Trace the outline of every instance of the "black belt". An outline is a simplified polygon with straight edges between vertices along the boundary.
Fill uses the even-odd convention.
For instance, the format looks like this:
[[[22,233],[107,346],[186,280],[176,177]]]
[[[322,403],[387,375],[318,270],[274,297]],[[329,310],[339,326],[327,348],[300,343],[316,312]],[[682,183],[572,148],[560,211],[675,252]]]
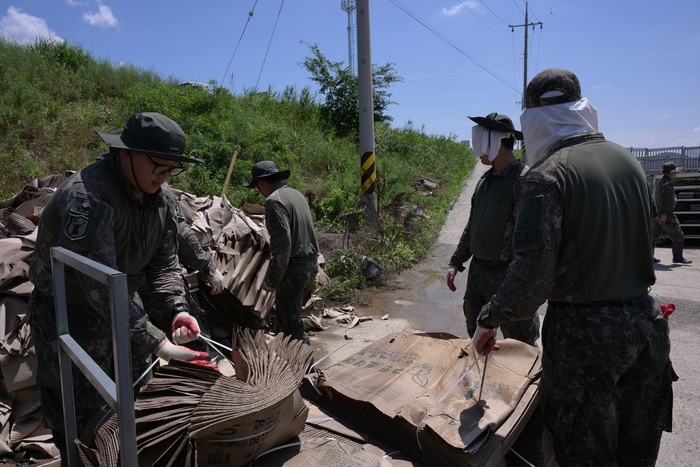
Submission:
[[[510,261],[495,261],[487,260],[475,257],[473,258],[477,260],[484,266],[487,267],[497,267],[508,266],[510,263]]]
[[[648,294],[644,294],[632,299],[615,301],[597,301],[581,303],[566,302],[560,301],[549,301],[549,305],[556,307],[573,308],[591,308],[598,307],[621,306],[636,306],[640,301],[645,300],[649,297]]]

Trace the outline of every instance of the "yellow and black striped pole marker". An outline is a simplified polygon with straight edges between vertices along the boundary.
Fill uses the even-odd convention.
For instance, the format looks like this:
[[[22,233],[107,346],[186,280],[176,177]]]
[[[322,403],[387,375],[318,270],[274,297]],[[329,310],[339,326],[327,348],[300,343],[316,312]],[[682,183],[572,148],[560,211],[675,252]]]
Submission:
[[[362,199],[365,206],[365,214],[370,219],[374,219],[377,212],[377,204],[376,195],[377,189],[376,160],[375,151],[367,151],[362,153],[361,158],[361,166],[362,172],[361,177]]]

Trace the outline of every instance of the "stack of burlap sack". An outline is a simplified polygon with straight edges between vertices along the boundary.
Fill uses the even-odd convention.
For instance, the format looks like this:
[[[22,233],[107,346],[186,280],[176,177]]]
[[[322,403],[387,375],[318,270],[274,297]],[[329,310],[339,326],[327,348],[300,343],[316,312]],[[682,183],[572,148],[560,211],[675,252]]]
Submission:
[[[36,359],[27,313],[28,298],[33,287],[28,278],[29,261],[36,241],[36,229],[42,209],[55,190],[71,173],[52,175],[31,181],[17,195],[0,203],[0,365],[2,371],[2,384],[0,388],[0,456],[13,456],[21,459],[54,457],[59,454],[53,443],[50,431],[44,428],[39,388],[36,383]],[[227,283],[224,292],[215,296],[198,291],[195,298],[213,324],[228,333],[237,326],[255,329],[265,328],[274,303],[274,295],[265,292],[260,286],[269,261],[269,236],[265,228],[261,206],[248,206],[249,215],[218,197],[199,197],[176,191],[183,211],[205,251],[210,252],[217,268],[224,273]],[[195,276],[196,271],[186,271],[183,267],[183,275]]]

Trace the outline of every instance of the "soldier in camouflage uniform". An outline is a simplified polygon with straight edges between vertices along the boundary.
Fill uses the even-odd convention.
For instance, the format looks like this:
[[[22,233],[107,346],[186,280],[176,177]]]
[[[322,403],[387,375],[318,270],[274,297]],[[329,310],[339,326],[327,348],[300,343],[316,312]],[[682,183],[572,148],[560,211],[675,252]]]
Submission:
[[[454,279],[458,271],[464,271],[463,263],[471,258],[463,307],[469,337],[476,331],[476,319],[481,309],[497,291],[506,274],[513,253],[512,238],[514,223],[514,205],[512,199],[512,188],[517,178],[527,171],[527,166],[515,157],[513,149],[516,138],[522,140],[522,133],[516,130],[510,118],[496,113],[492,113],[485,117],[468,117],[477,124],[472,129],[472,144],[475,154],[484,165],[493,166],[479,180],[472,196],[470,216],[459,243],[450,260],[446,280],[450,290],[455,291]],[[504,337],[516,339],[534,346],[539,336],[539,317],[535,314],[524,320],[505,323],[500,327]]]
[[[684,240],[684,234],[682,230],[678,219],[674,212],[676,204],[676,196],[673,182],[677,174],[677,166],[672,162],[668,162],[663,164],[662,170],[663,176],[656,185],[655,192],[655,198],[657,213],[652,222],[654,245],[656,245],[662,233],[666,233],[672,242],[673,263],[689,264],[693,261],[683,258]],[[655,263],[660,260],[654,259]]]
[[[75,173],[52,196],[41,213],[36,246],[29,273],[34,288],[29,301],[30,322],[38,360],[37,381],[41,388],[45,422],[54,432],[54,439],[65,461],[66,450],[57,347],[57,336],[50,248],[60,246],[127,274],[129,296],[128,310],[130,327],[132,367],[134,380],[143,373],[155,354],[167,361],[174,359],[205,364],[209,355],[170,342],[163,331],[152,324],[149,315],[158,321],[171,323],[172,336],[176,343],[185,343],[197,339],[199,332],[198,324],[189,314],[177,256],[175,216],[162,196],[160,187],[170,176],[181,171],[183,162],[202,162],[184,156],[185,136],[179,125],[161,114],[143,113],[131,116],[121,133],[98,133],[113,150],[103,158]],[[114,379],[114,355],[112,350],[110,297],[108,288],[99,282],[70,268],[66,268],[66,294],[70,333],[105,372]],[[94,424],[104,415],[106,406],[100,395],[80,372],[74,369],[74,392],[78,433],[88,443],[94,433]],[[136,292],[144,281],[159,299],[159,307],[145,312]]]
[[[260,161],[251,168],[252,180],[245,186],[256,189],[265,197],[265,224],[270,236],[270,263],[263,282],[263,288],[270,292],[275,292],[275,304],[279,329],[285,334],[310,344],[305,334],[301,313],[306,291],[310,289],[316,277],[318,266],[317,259],[319,250],[316,239],[310,209],[307,201],[301,192],[281,183],[291,175],[289,170],[279,171],[275,163],[271,161]]]
[[[195,271],[204,278],[208,286],[208,290],[211,295],[216,295],[222,292],[225,286],[223,274],[217,269],[209,252],[204,249],[192,230],[180,206],[178,196],[168,184],[164,183],[161,187],[162,198],[169,203],[177,223],[177,253],[179,262],[190,270]],[[196,317],[201,328],[206,328],[205,313],[192,297],[187,282],[183,276],[183,286],[186,290],[186,295],[191,314]],[[159,308],[160,296],[152,293],[148,284],[144,282],[138,292],[146,310]],[[153,321],[160,329],[168,329],[169,321],[162,323]],[[203,348],[205,344],[198,340],[196,346]],[[194,348],[194,344],[187,346]]]
[[[672,399],[669,327],[658,304],[647,293],[655,281],[651,232],[652,200],[643,169],[627,149],[604,139],[597,129],[597,111],[581,94],[578,78],[568,70],[550,69],[537,74],[527,87],[521,122],[531,167],[516,185],[517,210],[514,237],[514,258],[501,288],[479,315],[474,339],[475,351],[486,355],[495,348],[496,328],[509,320],[521,319],[545,301],[549,301],[542,331],[543,371],[541,384],[543,416],[553,436],[556,459],[561,466],[612,465],[654,466],[663,430],[670,430]]]

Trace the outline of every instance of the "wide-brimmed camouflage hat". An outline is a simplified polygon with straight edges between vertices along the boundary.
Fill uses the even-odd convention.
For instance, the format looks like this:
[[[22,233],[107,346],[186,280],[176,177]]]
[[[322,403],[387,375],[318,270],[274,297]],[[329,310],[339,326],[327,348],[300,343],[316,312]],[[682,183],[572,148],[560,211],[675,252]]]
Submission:
[[[258,179],[264,179],[270,177],[277,176],[281,181],[290,177],[290,170],[284,170],[280,171],[277,166],[273,161],[265,160],[267,161],[261,161],[255,164],[251,169],[251,174],[252,178],[250,182],[244,186],[248,188],[255,188],[255,181]]]
[[[523,140],[523,135],[521,131],[516,130],[511,119],[506,115],[495,113],[489,113],[486,117],[474,117],[468,116],[468,118],[484,128],[495,131],[506,133],[511,133],[515,135],[516,139]]]
[[[114,131],[110,133],[97,133],[110,148],[123,149],[128,149],[154,155],[162,159],[181,162],[204,163],[202,160],[189,157],[183,155],[186,141],[185,133],[177,123],[169,118],[159,113],[151,112],[144,112],[132,116],[121,130]]]
[[[581,89],[578,77],[572,72],[568,70],[559,68],[551,68],[543,71],[537,74],[530,82],[527,87],[525,94],[525,108],[531,108],[552,105],[568,102],[577,101],[581,99]]]

